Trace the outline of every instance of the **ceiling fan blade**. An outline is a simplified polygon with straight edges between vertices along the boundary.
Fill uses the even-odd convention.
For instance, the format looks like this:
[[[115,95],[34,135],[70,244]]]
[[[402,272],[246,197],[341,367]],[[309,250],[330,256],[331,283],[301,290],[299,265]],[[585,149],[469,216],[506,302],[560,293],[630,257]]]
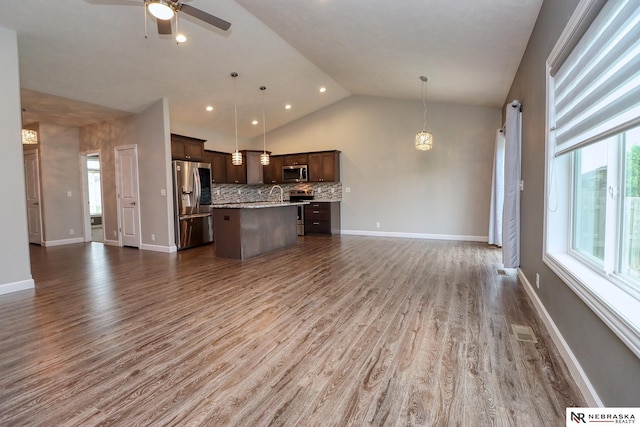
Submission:
[[[181,11],[200,20],[210,24],[226,32],[230,27],[232,23],[230,23],[210,14],[200,10],[194,7],[187,4],[181,3],[180,6]]]
[[[170,34],[172,33],[171,24],[171,20],[165,20],[157,19],[157,23],[158,33],[162,35],[167,34],[171,35]]]

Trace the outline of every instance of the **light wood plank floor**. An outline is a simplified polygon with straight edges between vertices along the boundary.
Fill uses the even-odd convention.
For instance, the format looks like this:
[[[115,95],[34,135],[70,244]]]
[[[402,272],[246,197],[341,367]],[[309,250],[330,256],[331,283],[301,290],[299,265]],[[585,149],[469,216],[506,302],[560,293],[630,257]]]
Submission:
[[[296,247],[243,261],[214,258],[211,245],[169,255],[92,243],[47,248],[31,247],[33,274],[37,288],[0,297],[0,425],[56,426],[133,425],[263,426],[272,425],[332,426],[353,425],[487,426],[564,426],[564,407],[586,405],[516,277],[495,274],[501,252],[478,243],[344,236],[330,238],[305,236]],[[539,344],[514,340],[510,323],[532,326]]]

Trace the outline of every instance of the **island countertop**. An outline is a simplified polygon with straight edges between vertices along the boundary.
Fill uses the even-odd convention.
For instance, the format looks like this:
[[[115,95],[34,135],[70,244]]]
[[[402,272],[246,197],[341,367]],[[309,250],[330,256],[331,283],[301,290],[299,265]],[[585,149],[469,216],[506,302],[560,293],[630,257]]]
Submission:
[[[305,205],[310,203],[309,201],[305,201],[293,202],[285,201],[282,203],[278,202],[262,201],[257,202],[244,202],[234,203],[212,204],[210,205],[212,209],[243,209],[247,208],[251,209],[260,208],[268,208],[281,207],[294,206]]]

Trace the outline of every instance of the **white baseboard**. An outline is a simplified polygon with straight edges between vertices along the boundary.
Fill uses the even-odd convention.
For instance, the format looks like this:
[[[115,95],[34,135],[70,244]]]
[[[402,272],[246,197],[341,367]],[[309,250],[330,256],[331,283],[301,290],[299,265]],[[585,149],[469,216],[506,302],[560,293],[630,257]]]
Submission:
[[[538,313],[542,319],[572,376],[583,395],[589,407],[604,407],[603,403],[597,394],[590,381],[574,354],[555,324],[552,318],[545,308],[531,284],[522,271],[518,268],[518,276]]]
[[[59,246],[64,245],[80,243],[84,243],[84,237],[76,237],[78,238],[63,239],[59,240],[45,241],[42,242],[42,246],[47,247]]]
[[[488,236],[453,235],[441,234],[412,233],[402,232],[387,232],[381,231],[359,230],[341,230],[341,234],[348,235],[373,236],[384,237],[395,237],[408,238],[423,239],[440,240],[463,241],[484,242],[488,242]]]
[[[8,283],[0,285],[0,295],[24,290],[33,289],[35,288],[34,279],[28,279],[16,282]]]
[[[103,244],[111,246],[119,246],[119,242],[116,240],[106,240],[106,238],[103,242]]]
[[[157,251],[155,252],[172,253],[177,252],[177,248],[175,245],[169,246],[152,245],[146,244],[141,244],[140,249],[142,250]]]

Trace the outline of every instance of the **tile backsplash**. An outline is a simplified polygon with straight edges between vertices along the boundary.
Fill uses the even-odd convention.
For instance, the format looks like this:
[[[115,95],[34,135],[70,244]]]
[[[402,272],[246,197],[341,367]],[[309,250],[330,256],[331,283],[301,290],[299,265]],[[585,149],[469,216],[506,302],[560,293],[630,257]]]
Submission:
[[[277,201],[281,192],[276,188],[270,195],[269,193],[273,185],[218,184],[214,183],[212,186],[212,204],[269,201]],[[321,183],[313,182],[315,183],[285,183],[277,184],[284,190],[284,200],[289,200],[289,191],[293,189],[302,189],[306,190],[313,189],[315,192],[315,200],[337,201],[342,199],[342,186],[341,182]]]

